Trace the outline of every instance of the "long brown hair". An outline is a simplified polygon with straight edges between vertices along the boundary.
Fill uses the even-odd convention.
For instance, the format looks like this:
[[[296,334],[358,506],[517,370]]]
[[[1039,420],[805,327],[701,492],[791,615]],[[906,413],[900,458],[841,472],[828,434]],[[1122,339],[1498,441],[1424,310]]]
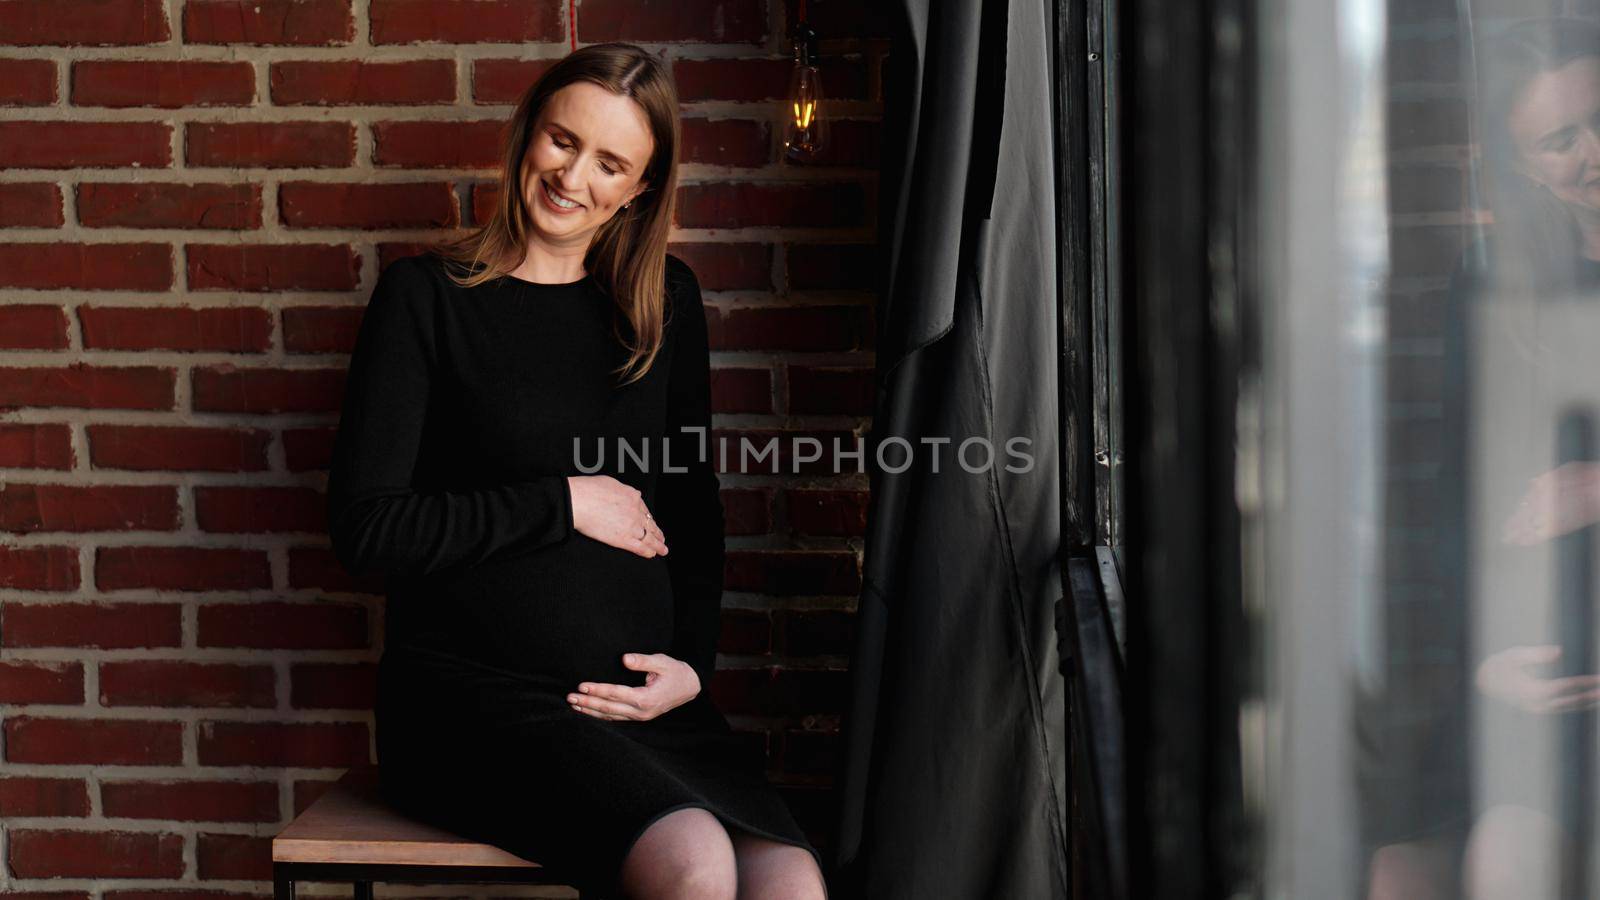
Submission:
[[[616,301],[618,339],[631,352],[627,361],[615,371],[626,384],[644,376],[659,353],[664,334],[666,249],[674,210],[680,137],[677,94],[669,65],[636,45],[614,42],[591,45],[574,51],[553,65],[524,92],[502,135],[499,196],[491,219],[476,231],[435,246],[434,252],[464,269],[466,274],[449,273],[454,282],[466,288],[503,276],[523,262],[531,225],[523,200],[522,160],[532,140],[534,126],[547,102],[559,89],[584,80],[636,101],[646,114],[654,140],[654,152],[641,177],[648,186],[597,230],[585,254],[584,265],[599,287]]]
[[[1480,51],[1477,84],[1479,145],[1486,168],[1486,198],[1495,220],[1489,263],[1498,292],[1535,295],[1564,292],[1572,287],[1582,255],[1582,238],[1575,218],[1560,200],[1518,169],[1519,151],[1509,129],[1510,114],[1523,92],[1538,75],[1560,69],[1568,63],[1586,57],[1600,57],[1600,27],[1585,20],[1548,18],[1521,21],[1485,41]]]

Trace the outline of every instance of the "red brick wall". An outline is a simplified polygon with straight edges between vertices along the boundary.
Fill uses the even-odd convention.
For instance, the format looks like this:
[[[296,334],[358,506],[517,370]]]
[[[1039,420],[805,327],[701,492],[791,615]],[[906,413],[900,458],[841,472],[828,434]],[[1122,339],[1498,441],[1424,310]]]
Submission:
[[[346,766],[371,760],[370,706],[384,604],[371,583],[351,583],[328,552],[322,513],[326,466],[350,343],[381,266],[478,219],[493,178],[496,131],[527,82],[569,47],[571,25],[564,0],[0,0],[0,312],[0,871],[0,896],[118,897],[167,888],[264,889],[270,837]],[[696,268],[710,306],[717,425],[727,433],[861,434],[871,403],[872,260],[882,40],[854,3],[812,0],[812,21],[826,39],[825,89],[839,100],[833,153],[812,169],[776,163],[790,15],[782,0],[587,0],[578,6],[578,41],[630,40],[666,51],[680,80],[687,145],[674,250]],[[730,542],[722,654],[711,692],[758,749],[818,843],[827,844],[866,496],[864,476],[800,475],[724,475]]]

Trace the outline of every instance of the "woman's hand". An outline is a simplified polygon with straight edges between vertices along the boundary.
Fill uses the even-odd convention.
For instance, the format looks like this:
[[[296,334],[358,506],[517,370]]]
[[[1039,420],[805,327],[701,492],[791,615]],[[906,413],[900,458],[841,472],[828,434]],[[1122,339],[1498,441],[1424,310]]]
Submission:
[[[1503,526],[1503,538],[1508,543],[1530,545],[1552,539],[1600,521],[1600,464],[1592,462],[1569,462],[1533,478],[1518,508]]]
[[[1543,677],[1530,671],[1532,667],[1552,664],[1561,657],[1561,648],[1553,645],[1511,647],[1489,656],[1478,665],[1475,681],[1480,690],[1525,711],[1537,713],[1558,713],[1600,707],[1600,675],[1590,674],[1559,677]]]
[[[662,532],[644,503],[640,491],[610,476],[571,476],[567,478],[572,507],[574,528],[580,533],[614,547],[632,552],[647,558],[667,554],[668,550]]]
[[[581,682],[577,693],[569,694],[567,700],[574,710],[599,718],[617,721],[642,721],[655,718],[691,700],[701,691],[699,676],[689,664],[663,653],[651,654],[628,653],[623,656],[623,664],[630,669],[647,671],[646,684],[638,687],[617,684]]]

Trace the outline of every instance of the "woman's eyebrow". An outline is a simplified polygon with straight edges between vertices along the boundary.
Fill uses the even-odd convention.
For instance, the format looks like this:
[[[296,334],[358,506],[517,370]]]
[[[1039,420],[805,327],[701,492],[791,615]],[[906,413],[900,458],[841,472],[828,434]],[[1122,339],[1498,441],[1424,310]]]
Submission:
[[[632,162],[625,157],[613,151],[602,148],[596,151],[602,155],[607,156],[620,163],[625,167],[632,168]],[[550,124],[576,139],[575,133],[570,129],[558,122],[551,121]]]

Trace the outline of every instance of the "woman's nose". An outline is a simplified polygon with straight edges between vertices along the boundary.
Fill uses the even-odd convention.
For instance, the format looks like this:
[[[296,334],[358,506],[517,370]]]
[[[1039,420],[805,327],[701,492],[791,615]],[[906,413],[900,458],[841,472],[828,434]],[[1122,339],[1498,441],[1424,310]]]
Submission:
[[[1580,140],[1582,144],[1582,152],[1585,163],[1591,167],[1600,168],[1600,133],[1591,128],[1582,130],[1580,134]]]

